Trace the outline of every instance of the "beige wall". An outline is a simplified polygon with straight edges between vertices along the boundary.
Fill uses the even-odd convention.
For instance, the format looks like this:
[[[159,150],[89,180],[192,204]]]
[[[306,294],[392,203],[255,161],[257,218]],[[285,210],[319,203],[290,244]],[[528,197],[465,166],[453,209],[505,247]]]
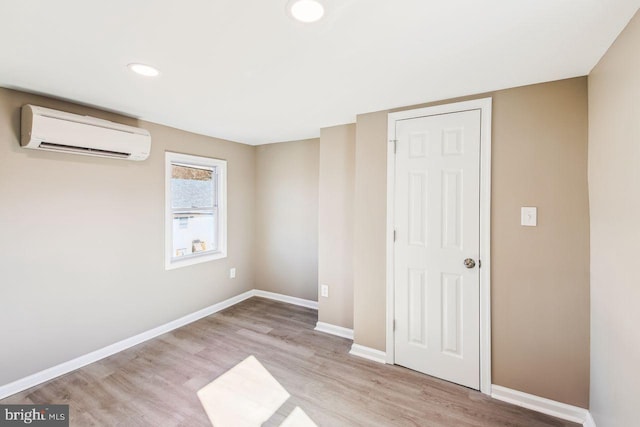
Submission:
[[[258,146],[256,153],[256,197],[255,248],[254,254],[255,264],[255,286],[259,289],[311,300],[317,301],[318,259],[318,207],[319,139],[303,140]]]
[[[494,93],[492,161],[492,317],[493,383],[577,406],[588,407],[589,376],[589,221],[587,183],[587,96],[586,77],[502,91]],[[535,229],[519,226],[520,206],[538,206],[538,225]]]
[[[572,79],[499,91],[467,98],[493,97],[492,168],[492,354],[493,383],[536,395],[583,407],[588,407],[589,381],[589,221],[587,189],[587,78]],[[354,285],[354,331],[356,343],[385,351],[385,297],[386,151],[387,111],[357,116]],[[528,228],[519,226],[521,206],[538,206],[538,228]]]
[[[386,287],[386,242],[385,238],[386,222],[386,177],[387,111],[358,115],[356,125],[354,223],[354,254],[353,258],[354,290],[354,343],[380,350],[385,351]]]
[[[59,101],[0,88],[0,325],[0,368],[0,384],[4,384],[142,332],[253,288],[252,265],[255,151],[253,147],[206,137],[150,123],[141,122]],[[228,258],[170,271],[164,270],[164,150],[226,159],[228,163]],[[19,108],[27,103],[95,116],[147,128],[153,136],[151,157],[143,163],[28,150],[19,147]],[[229,280],[229,267],[237,267],[237,279]]]
[[[327,323],[351,329],[353,324],[353,219],[355,164],[355,124],[350,124],[321,129],[319,166],[318,257],[318,284],[329,286],[329,298],[319,297],[319,305],[318,320]]]
[[[638,424],[638,413],[640,377],[640,341],[639,337],[640,313],[637,306],[640,299],[640,276],[638,268],[638,256],[640,249],[640,14],[637,13],[589,76],[589,170],[591,218],[591,412],[598,427],[624,427]]]

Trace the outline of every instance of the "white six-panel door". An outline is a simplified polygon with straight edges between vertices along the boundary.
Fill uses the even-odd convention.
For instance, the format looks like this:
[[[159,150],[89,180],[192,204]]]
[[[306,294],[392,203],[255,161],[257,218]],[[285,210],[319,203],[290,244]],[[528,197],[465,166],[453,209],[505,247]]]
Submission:
[[[394,212],[396,236],[394,247],[394,301],[395,323],[394,342],[395,363],[431,375],[476,389],[480,388],[480,312],[479,267],[478,263],[480,240],[480,109],[396,121],[395,192]]]

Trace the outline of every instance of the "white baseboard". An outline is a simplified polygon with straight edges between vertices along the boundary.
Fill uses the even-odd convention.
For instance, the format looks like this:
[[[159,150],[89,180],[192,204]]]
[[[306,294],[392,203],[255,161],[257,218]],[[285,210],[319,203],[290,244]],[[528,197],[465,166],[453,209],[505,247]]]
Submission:
[[[583,427],[596,427],[595,421],[594,420],[590,412],[587,414],[587,418],[583,425]]]
[[[81,356],[7,384],[0,386],[0,399],[4,398],[85,366],[156,337],[220,311],[254,296],[254,290],[251,290],[172,321],[152,329]]]
[[[317,310],[318,304],[317,302],[254,289],[205,308],[129,338],[120,341],[89,353],[7,384],[0,386],[0,399],[7,397],[85,366],[173,330],[220,311],[255,296],[266,298],[315,309]]]
[[[578,407],[522,392],[514,390],[498,385],[492,385],[491,397],[519,406],[569,421],[582,424],[586,426],[596,427],[592,419],[588,410],[583,408]]]
[[[353,340],[353,329],[346,328],[323,322],[318,321],[314,330],[325,333]]]
[[[261,297],[269,299],[292,304],[313,309],[318,310],[318,302],[316,301],[309,300],[285,295],[256,289],[257,290],[253,290],[253,296]]]
[[[386,353],[382,351],[374,349],[360,345],[354,343],[351,348],[349,354],[367,359],[376,362],[386,364]]]

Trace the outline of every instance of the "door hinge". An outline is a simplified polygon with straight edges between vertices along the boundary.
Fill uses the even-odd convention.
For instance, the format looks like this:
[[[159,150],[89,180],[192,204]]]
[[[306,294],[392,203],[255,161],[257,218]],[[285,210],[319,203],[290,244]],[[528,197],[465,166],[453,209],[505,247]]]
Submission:
[[[397,142],[399,142],[395,139],[389,141],[393,143],[393,153],[395,154],[397,150]]]
[[[393,231],[393,241],[395,242],[397,238],[397,232],[395,228]]]
[[[393,323],[393,331],[397,330],[396,329],[396,321],[394,318]]]

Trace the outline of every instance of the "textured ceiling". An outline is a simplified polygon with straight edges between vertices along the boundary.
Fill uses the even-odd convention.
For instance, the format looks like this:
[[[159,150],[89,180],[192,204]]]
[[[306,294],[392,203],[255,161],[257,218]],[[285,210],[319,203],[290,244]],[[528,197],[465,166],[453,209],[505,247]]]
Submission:
[[[321,127],[353,122],[357,114],[458,96],[588,74],[640,6],[639,0],[324,0],[326,15],[320,22],[305,25],[293,21],[285,11],[287,0],[125,0],[96,1],[79,0],[19,0],[0,3],[0,86],[42,93],[207,135],[253,144],[317,137]],[[131,73],[125,66],[132,62],[149,63],[162,71],[154,80]]]

